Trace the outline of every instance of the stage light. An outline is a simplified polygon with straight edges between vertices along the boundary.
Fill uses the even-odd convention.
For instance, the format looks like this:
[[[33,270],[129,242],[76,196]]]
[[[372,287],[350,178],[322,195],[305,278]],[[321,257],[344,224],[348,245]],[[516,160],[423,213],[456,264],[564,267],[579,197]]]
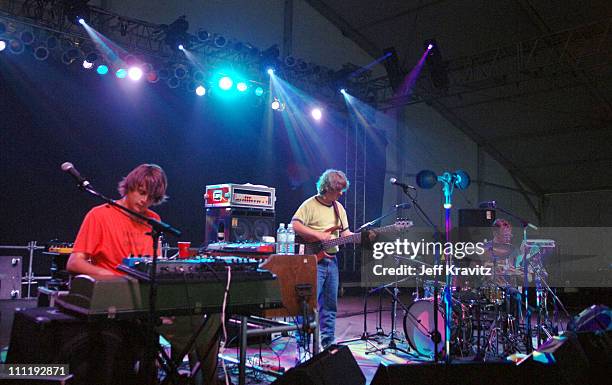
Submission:
[[[54,36],[49,36],[47,39],[46,45],[48,49],[55,49],[58,45],[58,39]]]
[[[34,36],[32,32],[30,31],[23,31],[20,36],[20,38],[23,43],[23,44],[28,45],[32,44],[34,41]]]
[[[127,69],[121,68],[117,70],[115,74],[117,78],[122,79],[126,77],[128,73]]]
[[[268,75],[270,75],[270,76],[274,75],[274,71],[275,72],[273,68],[268,68],[267,71]]]
[[[147,73],[146,78],[149,83],[156,83],[159,81],[159,77],[156,71],[154,70],[152,70]]]
[[[201,28],[200,28],[197,33],[197,37],[201,42],[205,42],[206,41],[210,38],[210,34],[205,30]]]
[[[109,68],[105,65],[99,65],[96,70],[99,75],[105,75],[109,72]]]
[[[227,39],[223,36],[221,35],[217,35],[214,40],[214,43],[217,48],[224,48],[227,44]]]
[[[311,110],[311,114],[312,118],[318,121],[321,120],[322,116],[322,110],[319,108],[314,108]]]
[[[93,67],[93,63],[89,62],[86,60],[84,60],[82,64],[83,68],[87,69],[91,69]]]
[[[345,94],[346,94],[346,89],[345,88],[341,88],[340,91],[340,93]]]
[[[224,90],[228,90],[232,87],[233,83],[232,79],[226,75],[219,80],[219,87]]]
[[[296,60],[293,56],[289,55],[285,57],[284,62],[287,67],[294,67],[296,64]]]
[[[204,86],[200,85],[195,90],[196,94],[199,96],[204,96],[206,92],[206,90]]]
[[[180,84],[180,80],[175,77],[170,77],[169,79],[168,77],[167,83],[168,87],[173,89],[177,88]]]
[[[189,24],[184,15],[174,21],[169,25],[162,25],[162,28],[159,32],[163,31],[165,34],[164,42],[173,50],[181,49],[180,46],[187,47],[189,40],[190,36],[187,32],[189,28]]]
[[[187,73],[187,68],[183,65],[181,64],[177,64],[174,70],[174,74],[178,79],[182,79],[186,77],[188,72]]]
[[[128,74],[131,80],[136,81],[140,80],[142,78],[143,72],[141,68],[137,67],[131,67],[128,72]]]
[[[255,95],[259,97],[263,95],[264,91],[263,88],[258,86],[257,88],[256,86],[255,92],[254,90]]]
[[[247,90],[247,84],[243,82],[238,82],[236,87],[238,91],[243,92]]]
[[[86,20],[90,18],[90,9],[87,4],[90,0],[68,0],[63,2],[64,4],[63,12],[65,16],[71,23],[84,25]]]
[[[285,104],[279,101],[279,99],[275,97],[273,101],[271,103],[271,108],[276,111],[283,111],[285,108]]]
[[[85,56],[85,61],[92,64],[92,65],[98,60],[98,56],[95,52],[91,52]]]
[[[433,48],[433,44],[429,44],[427,47],[428,50],[431,50]]]
[[[9,42],[8,47],[10,52],[14,54],[21,54],[24,50],[25,49],[24,45],[21,41],[16,39],[13,39]]]
[[[202,83],[204,80],[205,76],[203,72],[201,71],[195,71],[192,76],[193,80],[199,83]]]
[[[6,47],[6,42],[4,40],[0,40],[0,51],[3,51]]]
[[[170,76],[170,72],[167,68],[163,68],[158,71],[158,73],[159,79],[164,80],[168,79]]]
[[[49,55],[49,50],[44,46],[38,46],[34,51],[34,57],[38,60],[43,61],[47,59]]]
[[[178,47],[179,50],[184,50],[184,48],[183,44],[179,44]]]

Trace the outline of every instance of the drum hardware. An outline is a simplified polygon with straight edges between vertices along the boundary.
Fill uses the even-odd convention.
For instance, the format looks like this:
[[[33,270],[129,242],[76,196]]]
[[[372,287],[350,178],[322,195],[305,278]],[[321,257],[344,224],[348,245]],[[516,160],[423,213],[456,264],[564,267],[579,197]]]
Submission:
[[[391,294],[392,298],[391,323],[391,330],[389,334],[389,341],[388,345],[380,347],[373,346],[375,347],[366,350],[365,355],[380,351],[383,355],[388,350],[393,350],[405,353],[412,356],[411,352],[398,346],[395,341],[401,341],[401,338],[396,337],[397,333],[396,326],[397,309],[398,303],[408,315],[408,308],[403,304],[399,298],[399,290],[397,286],[399,284],[414,277],[405,277],[405,278],[380,286],[370,291],[371,292],[384,290]]]

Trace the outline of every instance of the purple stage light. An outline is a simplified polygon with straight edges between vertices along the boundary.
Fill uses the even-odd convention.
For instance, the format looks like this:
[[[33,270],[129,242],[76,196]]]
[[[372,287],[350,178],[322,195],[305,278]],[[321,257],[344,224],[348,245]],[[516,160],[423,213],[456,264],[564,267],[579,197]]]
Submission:
[[[318,121],[322,119],[322,110],[319,108],[313,108],[311,111],[311,115],[314,120]]]
[[[6,47],[6,42],[2,40],[0,40],[0,51],[3,51]]]
[[[138,67],[131,67],[128,72],[128,75],[132,81],[137,81],[141,79],[143,74],[142,69],[141,69]]]
[[[88,60],[84,60],[82,64],[83,68],[87,69],[91,69],[93,67],[93,63],[91,62],[86,61]]]
[[[431,50],[433,48],[433,44],[429,44],[427,47],[428,50]]]

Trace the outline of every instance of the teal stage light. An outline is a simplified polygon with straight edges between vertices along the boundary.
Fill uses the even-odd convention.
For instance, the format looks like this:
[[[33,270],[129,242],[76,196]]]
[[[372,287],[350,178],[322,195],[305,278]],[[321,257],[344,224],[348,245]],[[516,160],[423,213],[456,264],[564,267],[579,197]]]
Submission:
[[[125,69],[121,68],[116,71],[116,77],[122,79],[126,77],[128,73],[129,72]]]
[[[223,90],[228,90],[232,87],[233,83],[232,79],[226,75],[219,80],[219,87]]]
[[[247,90],[247,86],[246,83],[242,82],[238,82],[236,87],[238,91],[243,92]]]
[[[259,97],[263,95],[264,91],[262,87],[256,87],[255,91],[255,95]]]
[[[109,72],[109,68],[105,65],[99,65],[96,70],[99,75],[105,75]]]

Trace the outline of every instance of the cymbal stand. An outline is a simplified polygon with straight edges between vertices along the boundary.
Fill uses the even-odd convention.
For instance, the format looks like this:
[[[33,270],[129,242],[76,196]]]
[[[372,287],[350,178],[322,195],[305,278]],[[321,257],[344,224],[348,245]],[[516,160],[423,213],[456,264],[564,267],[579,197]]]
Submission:
[[[413,355],[411,352],[398,346],[395,341],[401,341],[401,339],[395,336],[397,335],[396,327],[397,305],[399,304],[408,315],[408,308],[398,299],[399,291],[397,284],[412,278],[413,277],[406,277],[402,279],[373,289],[377,291],[383,289],[392,295],[391,330],[389,334],[390,340],[388,346],[376,347],[365,352],[366,355],[380,351],[384,355],[388,349],[402,352],[409,355]],[[392,290],[389,286],[393,286]]]

